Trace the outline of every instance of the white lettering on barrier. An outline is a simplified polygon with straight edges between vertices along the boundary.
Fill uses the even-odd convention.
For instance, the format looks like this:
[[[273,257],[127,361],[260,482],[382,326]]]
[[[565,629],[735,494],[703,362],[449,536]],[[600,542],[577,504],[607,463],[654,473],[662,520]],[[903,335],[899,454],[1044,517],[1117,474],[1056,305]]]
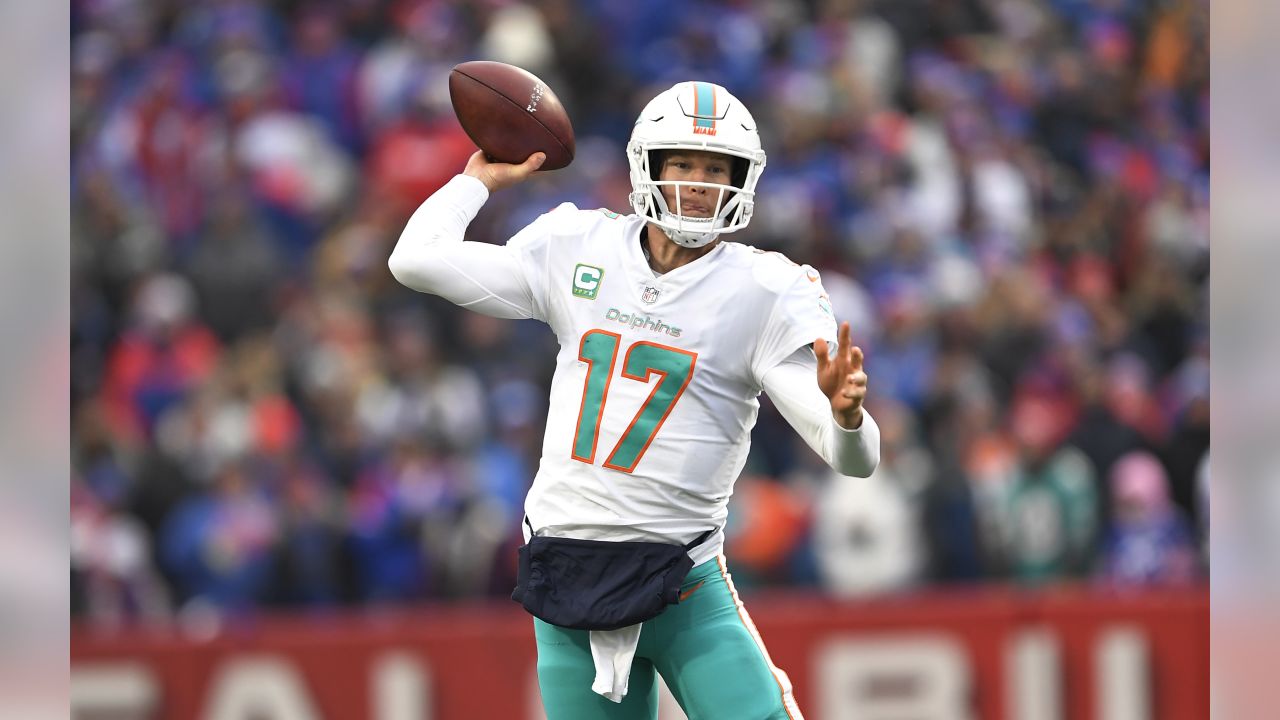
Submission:
[[[1141,628],[1119,625],[1109,626],[1095,638],[1093,665],[1095,684],[1096,717],[1100,720],[1149,720],[1153,717],[1151,705],[1152,688],[1149,652],[1145,636]]]
[[[863,720],[971,720],[971,679],[969,660],[959,642],[949,635],[912,633],[887,636],[838,637],[822,644],[817,651],[816,676],[817,715],[821,717],[855,717]]]
[[[1061,720],[1064,711],[1062,685],[1062,666],[1060,646],[1056,635],[1050,628],[1035,628],[1012,633],[1005,650],[1006,698],[1006,717],[1010,720]]]
[[[401,651],[392,651],[380,654],[373,661],[370,673],[371,701],[372,705],[370,717],[380,720],[431,720],[434,716],[430,675],[420,658],[410,653]]]
[[[69,708],[71,717],[99,717],[140,718],[156,716],[160,693],[158,681],[152,671],[140,663],[107,661],[72,665],[70,674],[69,695]]]
[[[321,716],[316,712],[307,688],[294,665],[286,659],[274,656],[242,656],[223,663],[216,672],[207,697],[205,720],[243,720],[247,718],[261,718],[265,720],[318,720]]]

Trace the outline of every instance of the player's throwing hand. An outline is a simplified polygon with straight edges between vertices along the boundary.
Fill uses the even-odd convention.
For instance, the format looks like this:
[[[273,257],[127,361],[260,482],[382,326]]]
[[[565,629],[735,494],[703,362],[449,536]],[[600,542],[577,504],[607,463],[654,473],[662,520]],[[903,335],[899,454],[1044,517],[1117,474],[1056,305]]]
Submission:
[[[531,154],[521,165],[488,161],[483,151],[478,150],[470,157],[463,174],[478,178],[491,193],[516,184],[526,179],[546,161],[546,153],[539,152]]]
[[[830,357],[828,344],[825,339],[820,338],[815,341],[814,348],[817,359],[817,378],[819,387],[829,398],[834,418],[845,429],[856,429],[861,426],[863,418],[862,406],[866,395],[868,378],[863,369],[863,354],[860,348],[852,345],[849,322],[844,322],[839,326],[837,351],[834,358]]]

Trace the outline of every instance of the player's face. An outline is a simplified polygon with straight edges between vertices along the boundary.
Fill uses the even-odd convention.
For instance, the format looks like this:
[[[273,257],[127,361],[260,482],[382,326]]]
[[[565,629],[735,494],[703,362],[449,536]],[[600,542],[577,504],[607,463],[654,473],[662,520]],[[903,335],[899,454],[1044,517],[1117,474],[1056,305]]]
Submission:
[[[666,152],[658,180],[714,183],[729,185],[731,180],[732,159],[725,155],[711,152],[678,150]],[[691,217],[711,217],[717,209],[717,199],[721,207],[729,200],[728,193],[721,199],[719,190],[705,187],[673,186],[660,186],[668,208],[671,212]],[[676,201],[677,190],[680,196],[678,205]]]

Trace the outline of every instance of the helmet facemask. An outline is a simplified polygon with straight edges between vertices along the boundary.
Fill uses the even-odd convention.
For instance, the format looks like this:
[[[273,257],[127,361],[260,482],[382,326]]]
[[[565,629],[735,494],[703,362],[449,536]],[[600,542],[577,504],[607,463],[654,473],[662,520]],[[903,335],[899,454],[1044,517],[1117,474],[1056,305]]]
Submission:
[[[704,247],[722,234],[746,228],[753,214],[755,187],[765,165],[765,157],[751,115],[723,88],[705,83],[688,82],[679,84],[655,98],[642,113],[627,148],[633,190],[629,201],[637,214],[661,228],[678,245],[690,248]],[[731,184],[659,179],[663,151],[691,151],[716,153],[729,157]],[[669,207],[662,191],[664,187],[674,187],[676,204],[682,203],[681,190],[687,187],[705,187],[706,202],[711,208],[710,218],[686,215],[680,207]]]
[[[631,202],[637,213],[662,228],[672,240],[683,247],[696,248],[710,243],[720,234],[743,229],[749,223],[754,207],[754,189],[761,167],[744,157],[709,147],[672,146],[668,147],[651,147],[646,151],[640,151],[635,173],[647,179],[637,182],[633,177],[633,186],[640,188],[631,194]],[[674,150],[714,152],[725,155],[731,167],[731,184],[659,179],[665,152]],[[706,188],[705,199],[711,210],[707,218],[687,214],[682,207],[684,188]],[[663,193],[665,187],[673,188],[676,207],[670,207]]]

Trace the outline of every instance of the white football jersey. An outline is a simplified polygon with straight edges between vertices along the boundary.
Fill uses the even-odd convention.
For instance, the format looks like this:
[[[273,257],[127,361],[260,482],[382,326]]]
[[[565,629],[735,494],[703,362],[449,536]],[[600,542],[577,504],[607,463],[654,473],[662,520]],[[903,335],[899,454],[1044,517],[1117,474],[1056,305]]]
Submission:
[[[536,220],[510,240],[533,297],[535,316],[549,324],[560,342],[540,467],[526,501],[526,513],[539,534],[606,540],[688,541],[712,527],[723,528],[733,484],[745,463],[765,371],[821,336],[835,343],[836,325],[817,271],[779,255],[724,240],[700,259],[660,276],[652,272],[639,243],[643,219],[602,210],[580,210],[566,203]],[[690,553],[696,563],[720,552],[722,533]]]

